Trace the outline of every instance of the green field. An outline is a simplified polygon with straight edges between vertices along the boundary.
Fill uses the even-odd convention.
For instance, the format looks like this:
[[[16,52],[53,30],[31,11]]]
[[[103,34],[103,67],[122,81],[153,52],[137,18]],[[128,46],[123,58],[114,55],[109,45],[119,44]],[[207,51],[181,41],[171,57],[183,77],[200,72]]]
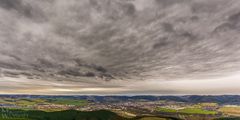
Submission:
[[[31,106],[39,104],[53,104],[68,105],[83,106],[88,104],[89,103],[85,100],[73,99],[61,98],[57,98],[55,99],[0,99],[0,104],[10,104],[24,107]]]
[[[182,114],[180,113],[185,114],[194,114],[209,115],[214,115],[218,113],[215,111],[204,110],[200,108],[186,108],[177,110],[169,108],[159,107],[155,109],[157,110],[156,111],[160,112],[173,113],[177,113]]]
[[[138,120],[169,120],[167,118],[163,118],[155,117],[145,117]]]
[[[214,115],[218,113],[215,111],[204,110],[199,108],[184,108],[186,109],[182,109],[178,111],[179,113],[190,114],[199,114],[210,115]]]
[[[200,108],[186,108],[177,110],[168,108],[159,107],[155,109],[157,110],[156,111],[160,112],[173,113],[188,114],[195,114],[210,115],[214,115],[218,113],[215,111],[204,110]]]
[[[176,113],[177,111],[178,110],[167,108],[159,107],[155,109],[157,110],[155,111],[163,112],[172,113]]]
[[[71,99],[59,98],[57,99],[48,99],[47,102],[49,103],[56,104],[67,105],[71,105],[82,106],[87,105],[87,101],[85,100],[81,100]]]
[[[235,118],[233,117],[225,117],[221,118],[213,119],[215,120],[240,120],[240,118],[236,117]]]

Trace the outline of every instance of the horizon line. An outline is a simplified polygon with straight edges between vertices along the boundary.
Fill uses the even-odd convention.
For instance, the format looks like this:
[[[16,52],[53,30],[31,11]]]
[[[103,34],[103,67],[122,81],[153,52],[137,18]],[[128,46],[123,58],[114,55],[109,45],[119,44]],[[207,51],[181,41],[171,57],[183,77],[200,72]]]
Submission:
[[[180,94],[182,95],[178,94],[166,94],[168,95],[164,94],[165,95],[161,94],[163,95],[157,94],[134,94],[136,95],[132,94],[69,94],[71,95],[63,94],[0,94],[0,96],[11,95],[18,96],[103,96],[101,97],[107,96],[105,97],[110,96],[126,96],[130,97],[139,96],[154,96],[158,97],[165,96],[240,96],[240,94]]]

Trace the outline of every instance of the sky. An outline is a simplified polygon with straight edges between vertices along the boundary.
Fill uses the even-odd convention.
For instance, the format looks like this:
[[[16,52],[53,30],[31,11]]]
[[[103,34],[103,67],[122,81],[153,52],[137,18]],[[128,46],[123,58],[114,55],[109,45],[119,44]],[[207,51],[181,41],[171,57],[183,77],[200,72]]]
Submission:
[[[201,95],[232,94],[240,94],[240,0],[234,0],[121,0],[29,0],[0,0],[0,94],[25,94],[62,95],[174,95],[197,94]]]

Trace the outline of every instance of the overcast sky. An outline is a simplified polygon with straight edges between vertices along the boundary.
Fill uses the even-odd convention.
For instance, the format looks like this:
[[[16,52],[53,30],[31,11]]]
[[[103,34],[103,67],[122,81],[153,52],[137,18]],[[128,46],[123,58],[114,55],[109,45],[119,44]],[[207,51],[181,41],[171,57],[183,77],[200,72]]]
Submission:
[[[166,95],[199,94],[240,94],[240,0],[0,0],[0,94],[76,94],[80,95],[85,94],[94,94],[99,95],[112,94],[116,94],[138,95],[143,94]]]

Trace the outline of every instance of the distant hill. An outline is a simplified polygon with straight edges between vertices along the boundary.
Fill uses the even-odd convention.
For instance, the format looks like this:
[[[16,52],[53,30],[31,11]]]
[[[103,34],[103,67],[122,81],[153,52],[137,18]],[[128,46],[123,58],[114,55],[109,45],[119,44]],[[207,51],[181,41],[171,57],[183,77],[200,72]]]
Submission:
[[[133,101],[138,100],[155,101],[163,100],[170,101],[183,102],[194,103],[209,102],[213,102],[221,104],[233,104],[240,105],[240,96],[236,95],[231,95],[213,96],[206,96],[194,95],[191,95],[187,96],[95,96],[97,97],[92,96],[91,98],[96,101],[104,102],[124,101]]]
[[[96,102],[111,102],[130,101],[140,100],[151,101],[156,101],[163,100],[181,102],[195,103],[208,102],[213,102],[221,104],[231,104],[240,105],[240,96],[238,95],[230,95],[212,96],[204,96],[196,95],[178,96],[49,96],[31,95],[0,95],[0,99],[1,97],[20,98],[65,98],[78,99],[91,101]]]
[[[235,104],[239,105],[240,103],[240,96],[236,95],[230,95],[214,96],[201,96],[193,95],[191,96],[182,96],[184,97],[182,98],[187,100],[187,102],[192,102],[196,103],[201,102],[215,102],[221,104]]]

